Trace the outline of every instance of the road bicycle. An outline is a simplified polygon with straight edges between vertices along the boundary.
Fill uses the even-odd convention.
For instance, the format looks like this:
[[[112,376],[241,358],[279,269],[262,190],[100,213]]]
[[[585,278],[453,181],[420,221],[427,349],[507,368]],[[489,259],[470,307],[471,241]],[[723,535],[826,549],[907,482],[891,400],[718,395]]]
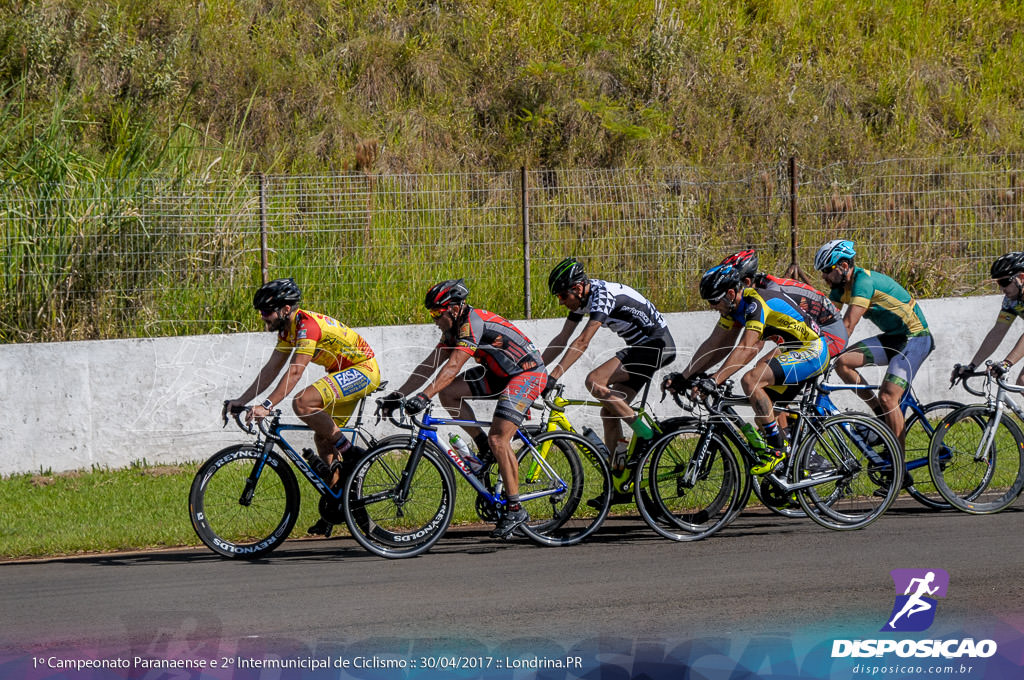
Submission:
[[[964,406],[962,402],[951,400],[940,400],[922,404],[911,387],[905,391],[900,403],[905,417],[904,434],[904,450],[905,470],[903,487],[913,499],[929,509],[948,509],[952,507],[937,490],[928,469],[928,457],[931,440],[939,422],[953,411]],[[840,409],[831,400],[823,397],[842,391],[854,391],[877,390],[880,385],[823,384],[820,388],[824,394],[819,396],[818,405],[820,413],[839,413]]]
[[[232,409],[232,415],[239,428],[257,438],[253,442],[229,446],[217,452],[202,465],[193,479],[189,494],[189,512],[192,525],[201,541],[215,553],[232,558],[254,559],[270,553],[289,536],[299,515],[300,495],[298,483],[292,467],[296,468],[319,494],[319,509],[321,517],[332,524],[343,523],[342,489],[333,490],[286,438],[287,433],[310,432],[308,425],[281,423],[282,412],[278,409],[255,425],[243,423],[240,417],[248,408]],[[353,425],[340,429],[353,444],[372,449],[390,438],[379,441],[362,429],[365,400],[360,400]],[[305,455],[316,455],[307,449]],[[384,388],[383,382],[375,392]]]
[[[931,442],[928,460],[929,468],[938,491],[951,506],[971,514],[991,514],[1006,508],[1014,502],[1024,488],[1024,434],[1017,420],[1013,419],[1011,413],[1024,420],[1024,411],[1009,395],[1024,393],[1024,387],[1009,384],[991,371],[992,363],[987,361],[987,370],[973,371],[959,379],[969,393],[987,399],[984,404],[967,405],[955,410],[941,421]],[[971,388],[967,380],[984,376],[984,389]]]
[[[411,435],[394,438],[370,451],[356,466],[346,483],[343,498],[344,515],[352,536],[369,551],[386,558],[414,557],[428,550],[442,537],[452,520],[456,498],[455,473],[459,473],[476,493],[476,509],[488,521],[500,521],[508,505],[494,462],[475,473],[455,449],[444,445],[437,435],[438,426],[471,426],[487,428],[490,422],[433,417],[430,404],[421,416],[411,416],[412,425],[391,417],[393,424],[412,430]],[[519,498],[531,518],[517,529],[538,545],[561,546],[576,544],[595,532],[608,514],[611,480],[607,465],[594,444],[581,436],[566,432],[533,433],[518,427],[512,441],[519,468]],[[604,499],[594,508],[585,501],[594,498]]]
[[[895,500],[902,482],[905,462],[898,442],[889,429],[875,418],[853,412],[838,412],[829,396],[830,387],[816,379],[808,383],[800,400],[791,406],[776,403],[776,409],[797,416],[791,432],[791,453],[779,468],[759,478],[758,485],[762,502],[779,509],[796,501],[805,515],[830,530],[860,529],[876,521]],[[679,521],[687,512],[701,520],[711,511],[722,511],[715,505],[724,502],[724,490],[713,498],[707,489],[693,497],[708,473],[720,460],[728,460],[736,448],[746,464],[739,467],[740,477],[722,479],[742,490],[737,500],[721,518],[715,532],[730,522],[745,506],[755,482],[749,468],[758,455],[742,431],[745,420],[734,408],[748,399],[733,394],[731,380],[712,392],[698,397],[687,391],[693,406],[686,407],[675,395],[680,406],[699,412],[699,416],[653,446],[640,465],[652,481],[651,496],[684,531],[691,522]],[[680,467],[679,458],[687,459],[686,466]],[[704,527],[698,527],[704,536],[710,534]]]
[[[655,432],[651,439],[645,440],[635,436],[630,439],[624,457],[624,468],[618,473],[612,473],[612,505],[633,501],[646,522],[659,534],[673,540],[694,540],[700,537],[691,529],[698,524],[712,528],[717,520],[713,512],[699,522],[690,516],[687,531],[680,531],[672,519],[664,515],[663,510],[653,502],[647,488],[649,481],[642,474],[638,474],[639,463],[644,453],[679,425],[686,424],[690,419],[682,417],[659,420],[647,409],[649,382],[644,389],[639,402],[633,405],[634,412]],[[580,399],[570,399],[563,397],[564,385],[558,384],[552,394],[541,402],[543,406],[534,407],[546,411],[539,425],[528,426],[532,431],[539,432],[565,431],[579,434],[592,442],[606,460],[612,460],[607,447],[593,430],[587,427],[578,432],[571,422],[566,412],[569,407],[599,408],[603,406],[599,401]],[[712,484],[721,476],[736,475],[727,459],[717,463],[722,468],[708,473],[703,483]],[[727,484],[719,484],[718,489],[724,489],[727,495],[735,490]],[[592,499],[591,503],[601,502],[605,499]]]

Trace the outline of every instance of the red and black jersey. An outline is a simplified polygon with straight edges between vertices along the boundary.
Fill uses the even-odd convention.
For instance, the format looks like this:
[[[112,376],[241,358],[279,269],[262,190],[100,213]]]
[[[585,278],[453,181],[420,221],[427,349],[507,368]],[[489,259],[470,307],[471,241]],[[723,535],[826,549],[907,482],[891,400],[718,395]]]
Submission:
[[[528,371],[544,371],[544,365],[540,353],[530,339],[509,321],[495,313],[469,307],[462,320],[452,331],[443,335],[438,347],[444,349],[452,349],[467,352],[491,373],[501,377],[512,377]]]

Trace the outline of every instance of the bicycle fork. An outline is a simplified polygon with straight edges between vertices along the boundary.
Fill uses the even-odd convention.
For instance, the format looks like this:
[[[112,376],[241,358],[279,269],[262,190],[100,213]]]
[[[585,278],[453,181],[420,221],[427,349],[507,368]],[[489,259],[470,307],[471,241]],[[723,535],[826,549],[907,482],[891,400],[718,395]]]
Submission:
[[[252,469],[245,482],[242,493],[239,499],[239,504],[244,507],[249,507],[253,500],[255,494],[255,490],[262,473],[263,468],[265,467],[269,452],[274,444],[269,440],[263,443],[261,456],[255,461]]]

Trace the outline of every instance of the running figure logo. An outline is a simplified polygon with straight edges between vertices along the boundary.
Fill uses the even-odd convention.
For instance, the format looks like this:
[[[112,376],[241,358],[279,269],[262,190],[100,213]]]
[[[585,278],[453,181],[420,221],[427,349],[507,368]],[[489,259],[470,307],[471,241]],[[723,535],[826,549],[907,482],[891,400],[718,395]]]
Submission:
[[[936,598],[946,597],[949,581],[949,574],[941,569],[895,569],[890,572],[893,579],[897,594],[889,621],[881,630],[890,631],[916,632],[925,630],[932,625],[936,611]]]

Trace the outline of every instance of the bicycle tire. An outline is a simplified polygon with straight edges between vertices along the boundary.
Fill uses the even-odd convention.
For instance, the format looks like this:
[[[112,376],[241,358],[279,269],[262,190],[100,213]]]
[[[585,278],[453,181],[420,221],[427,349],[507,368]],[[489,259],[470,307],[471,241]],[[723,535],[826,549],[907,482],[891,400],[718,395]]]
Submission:
[[[1024,486],[1024,433],[1007,411],[1003,413],[986,459],[979,458],[978,453],[982,443],[982,436],[987,432],[994,411],[985,405],[972,405],[958,409],[944,419],[932,440],[929,456],[929,468],[938,491],[951,506],[971,514],[991,514],[1006,508],[1016,500]]]
[[[694,455],[700,439],[699,425],[684,424],[658,438],[639,462],[637,477],[642,481],[655,505],[653,509],[638,500],[638,506],[644,519],[653,530],[662,536],[677,541],[695,541],[711,536],[729,523],[739,513],[741,500],[749,497],[749,493],[744,494],[743,470],[731,446],[715,433],[711,433],[705,458],[700,470],[692,469]]]
[[[203,544],[221,556],[238,559],[255,559],[270,553],[290,535],[298,517],[301,498],[294,473],[286,460],[275,451],[268,452],[256,486],[246,494],[247,481],[263,457],[263,451],[249,443],[225,448],[215,454],[200,467],[191,484],[189,495],[189,514],[193,528]],[[248,495],[247,501],[242,501],[243,494]]]
[[[953,411],[964,406],[961,402],[943,400],[920,405],[921,413],[913,411],[906,421],[904,432],[904,455],[906,467],[904,488],[910,496],[926,508],[938,510],[950,509],[954,507],[937,491],[927,462],[932,435],[942,420]],[[914,461],[923,460],[924,464],[914,465]],[[908,483],[907,476],[912,479],[913,483]],[[924,426],[927,420],[928,427]]]
[[[398,500],[401,478],[415,447],[415,441],[397,440],[378,447],[368,453],[355,466],[345,485],[343,500],[345,519],[350,532],[357,542],[370,552],[384,558],[397,559],[417,556],[429,550],[442,536],[451,522],[455,503],[455,484],[447,464],[431,443],[427,442],[414,470],[407,498]]]
[[[904,471],[903,455],[898,441],[889,428],[875,418],[852,412],[829,416],[800,443],[794,462],[793,478],[797,483],[818,478],[829,479],[840,475],[838,479],[823,482],[797,491],[797,498],[807,515],[818,524],[833,530],[851,530],[863,528],[878,520],[893,503],[901,488]],[[862,433],[867,429],[875,434],[878,442],[869,448]],[[832,468],[827,471],[810,471],[823,465]]]
[[[538,544],[548,546],[566,546],[578,543],[597,531],[607,516],[610,508],[611,476],[606,462],[595,446],[582,436],[564,431],[553,431],[530,438],[530,446],[519,440],[521,447],[518,452],[520,496],[523,507],[527,509],[530,519],[521,526],[522,533]]]

